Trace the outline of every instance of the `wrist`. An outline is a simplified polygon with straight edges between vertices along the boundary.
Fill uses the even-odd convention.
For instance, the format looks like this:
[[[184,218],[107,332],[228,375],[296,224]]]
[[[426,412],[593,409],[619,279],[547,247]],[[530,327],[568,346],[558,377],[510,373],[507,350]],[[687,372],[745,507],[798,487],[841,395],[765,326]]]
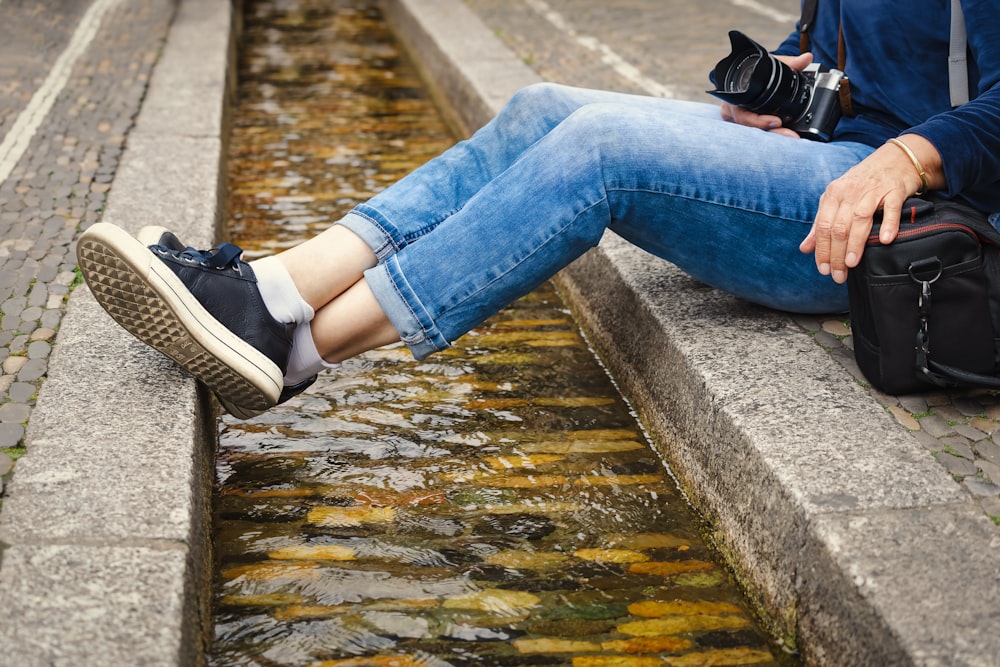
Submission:
[[[905,142],[897,138],[888,138],[887,143],[901,150],[906,156],[915,170],[920,180],[920,185],[914,194],[921,195],[925,193],[929,188],[928,176],[922,164],[916,155]]]
[[[941,157],[934,145],[928,140],[919,134],[903,134],[896,138],[891,149],[901,156],[906,156],[906,160],[910,162],[920,184],[919,189],[924,191],[944,189],[947,185],[944,177]],[[910,154],[897,144],[902,143]],[[920,170],[924,171],[923,176],[919,175]]]

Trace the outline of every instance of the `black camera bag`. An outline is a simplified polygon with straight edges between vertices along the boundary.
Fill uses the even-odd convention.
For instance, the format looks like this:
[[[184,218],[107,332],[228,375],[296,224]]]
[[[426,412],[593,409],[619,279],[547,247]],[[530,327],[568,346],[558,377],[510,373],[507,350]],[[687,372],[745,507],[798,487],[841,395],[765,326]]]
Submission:
[[[879,240],[880,221],[877,217],[859,266],[849,271],[848,289],[855,358],[865,377],[879,390],[892,394],[914,393],[938,387],[982,386],[1000,389],[1000,235],[988,221],[986,215],[960,202],[912,197],[905,202],[899,233],[894,243],[883,245]]]

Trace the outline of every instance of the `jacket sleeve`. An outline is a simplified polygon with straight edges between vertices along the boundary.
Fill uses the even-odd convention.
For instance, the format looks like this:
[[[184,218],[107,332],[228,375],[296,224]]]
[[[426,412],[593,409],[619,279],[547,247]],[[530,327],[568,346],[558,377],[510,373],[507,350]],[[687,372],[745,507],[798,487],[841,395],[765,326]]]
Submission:
[[[776,49],[771,52],[775,55],[780,55],[795,56],[800,55],[800,38],[799,25],[797,21],[796,28],[790,34]]]

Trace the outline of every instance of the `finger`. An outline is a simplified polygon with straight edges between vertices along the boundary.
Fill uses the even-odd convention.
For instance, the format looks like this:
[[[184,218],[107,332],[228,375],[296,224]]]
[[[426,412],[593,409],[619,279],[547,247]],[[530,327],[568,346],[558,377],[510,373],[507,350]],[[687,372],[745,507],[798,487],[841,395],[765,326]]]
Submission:
[[[879,239],[882,244],[889,244],[896,238],[900,225],[903,204],[906,200],[900,201],[887,199],[883,207],[883,218],[879,235]]]
[[[830,273],[835,282],[842,283],[846,281],[846,266],[844,260],[847,250],[847,244],[851,227],[851,214],[841,207],[830,225],[829,257]]]
[[[799,252],[807,254],[816,251],[816,226],[815,224],[809,227],[809,232],[799,245]]]
[[[790,66],[793,69],[797,71],[801,71],[814,61],[812,52],[807,52],[796,56],[774,56],[779,60]]]
[[[830,263],[831,243],[830,231],[832,224],[832,213],[822,204],[822,200],[813,227],[815,262],[818,272],[823,275],[830,275],[831,269]]]
[[[818,271],[823,275],[830,275],[836,282],[842,282],[845,278],[845,266],[843,262],[850,225],[850,207],[839,197],[832,194],[829,189],[821,197],[814,224],[816,232],[816,246],[815,259]]]
[[[734,121],[739,124],[764,130],[771,130],[781,127],[781,119],[776,116],[768,115],[760,115],[737,106],[733,106],[732,110]]]
[[[800,252],[807,254],[814,252],[816,248],[816,231],[815,224],[813,224],[805,238],[801,241],[799,248]]]
[[[769,130],[769,132],[785,136],[796,139],[800,138],[799,134],[793,130],[786,128],[778,128]]]
[[[838,242],[841,236],[840,227],[836,224],[833,235],[835,240],[831,252],[831,274],[835,281],[841,283],[847,281],[847,269],[857,266],[864,251],[873,223],[873,217],[878,205],[862,199],[853,206],[845,210],[849,214],[843,217],[847,222],[846,227],[843,231],[843,248],[842,252]]]
[[[862,216],[858,215],[854,220],[849,233],[845,257],[845,266],[849,269],[857,266],[864,251],[873,225],[873,220],[871,216]]]

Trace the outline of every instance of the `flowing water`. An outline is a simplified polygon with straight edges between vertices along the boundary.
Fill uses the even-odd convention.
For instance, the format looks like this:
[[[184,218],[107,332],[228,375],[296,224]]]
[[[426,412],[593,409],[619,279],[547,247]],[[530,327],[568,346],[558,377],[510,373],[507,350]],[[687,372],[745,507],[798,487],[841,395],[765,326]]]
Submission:
[[[222,418],[218,461],[215,536],[218,561],[212,665],[309,665],[317,667],[428,667],[450,665],[572,665],[576,667],[789,664],[757,627],[726,571],[700,537],[697,522],[552,287],[547,284],[462,338],[453,349],[418,363],[399,345],[368,353],[323,376],[307,393],[249,422]],[[324,228],[347,210],[453,143],[453,139],[372,3],[359,0],[275,0],[245,3],[245,30],[231,148],[230,236],[252,257],[282,249]]]

